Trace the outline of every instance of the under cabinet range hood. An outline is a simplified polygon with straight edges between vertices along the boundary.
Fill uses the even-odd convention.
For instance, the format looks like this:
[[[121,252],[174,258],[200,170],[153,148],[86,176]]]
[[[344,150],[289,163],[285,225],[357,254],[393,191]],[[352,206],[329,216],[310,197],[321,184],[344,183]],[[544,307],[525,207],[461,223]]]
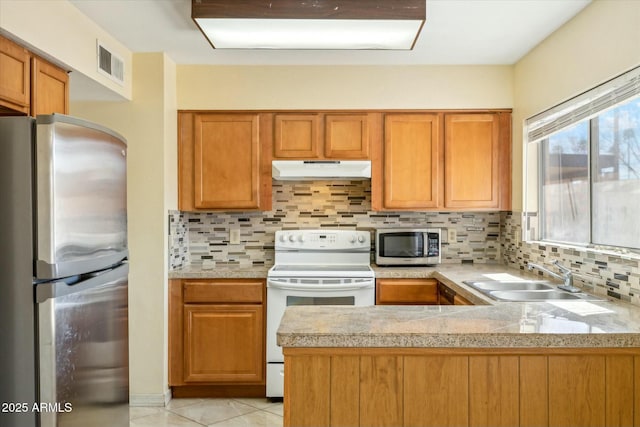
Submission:
[[[371,178],[371,161],[367,160],[274,160],[272,163],[272,178],[278,180],[335,180],[340,179],[359,180]]]

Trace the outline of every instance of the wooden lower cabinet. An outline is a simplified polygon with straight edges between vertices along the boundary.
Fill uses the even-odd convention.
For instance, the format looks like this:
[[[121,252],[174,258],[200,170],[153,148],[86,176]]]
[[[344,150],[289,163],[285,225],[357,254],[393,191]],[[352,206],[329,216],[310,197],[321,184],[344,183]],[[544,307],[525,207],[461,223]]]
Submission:
[[[250,280],[227,279],[223,280],[170,280],[169,355],[169,380],[175,395],[180,396],[196,395],[201,396],[237,395],[242,396],[264,395],[265,376],[265,283],[262,279]]]
[[[438,304],[438,283],[436,279],[376,279],[376,305],[433,305]]]
[[[284,426],[291,426],[511,426],[640,426],[640,349],[414,349],[319,349],[285,348],[285,365]]]

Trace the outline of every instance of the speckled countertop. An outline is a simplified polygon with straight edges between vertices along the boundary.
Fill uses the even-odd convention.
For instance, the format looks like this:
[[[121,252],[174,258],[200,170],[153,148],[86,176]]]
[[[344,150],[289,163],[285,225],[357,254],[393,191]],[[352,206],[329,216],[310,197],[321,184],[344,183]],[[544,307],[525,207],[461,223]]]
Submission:
[[[536,275],[499,264],[442,264],[436,267],[386,267],[372,266],[377,278],[436,278],[477,306],[384,306],[362,307],[316,306],[288,307],[278,331],[278,344],[284,347],[466,347],[472,348],[498,347],[640,347],[640,308],[619,301],[563,301],[528,303],[498,303],[463,284],[465,280],[488,278],[507,274],[524,278],[541,278]],[[209,278],[266,278],[269,266],[244,267],[232,266],[217,266],[210,269],[199,267],[187,267],[169,272],[170,279]]]
[[[256,266],[249,267],[228,265],[213,265],[209,266],[193,265],[189,265],[185,267],[169,271],[168,275],[169,279],[209,279],[232,278],[266,278],[270,265]]]

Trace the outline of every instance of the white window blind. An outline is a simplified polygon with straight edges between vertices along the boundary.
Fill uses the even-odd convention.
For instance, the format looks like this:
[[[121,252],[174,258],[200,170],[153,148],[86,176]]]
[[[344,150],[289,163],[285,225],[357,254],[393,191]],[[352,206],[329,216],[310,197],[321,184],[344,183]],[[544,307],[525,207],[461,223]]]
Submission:
[[[640,66],[631,70],[596,87],[526,120],[526,126],[527,142],[535,142],[545,138],[567,127],[591,118],[606,110],[632,98],[640,95]]]

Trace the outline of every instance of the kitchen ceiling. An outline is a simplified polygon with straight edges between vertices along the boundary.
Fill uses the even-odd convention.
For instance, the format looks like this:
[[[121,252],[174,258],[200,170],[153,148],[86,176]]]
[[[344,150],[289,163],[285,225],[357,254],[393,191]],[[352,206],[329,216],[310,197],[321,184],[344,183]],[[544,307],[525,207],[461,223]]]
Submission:
[[[191,0],[69,0],[82,12],[134,52],[164,52],[178,64],[259,65],[409,65],[432,64],[513,64],[549,35],[582,10],[592,0],[427,0],[427,19],[413,51],[367,51],[237,50],[231,49],[213,50],[190,17]]]

